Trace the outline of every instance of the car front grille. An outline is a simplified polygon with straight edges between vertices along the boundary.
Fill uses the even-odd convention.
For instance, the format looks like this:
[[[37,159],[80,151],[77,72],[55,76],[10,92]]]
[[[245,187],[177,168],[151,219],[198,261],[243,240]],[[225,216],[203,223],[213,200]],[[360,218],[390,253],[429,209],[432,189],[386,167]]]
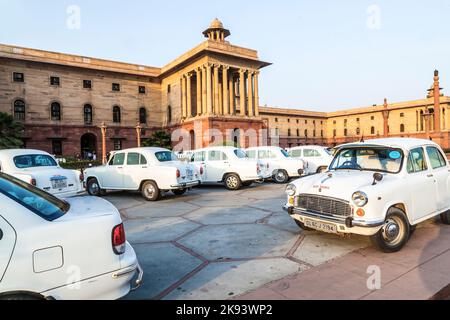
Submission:
[[[301,209],[309,212],[322,214],[326,215],[330,215],[348,217],[352,216],[352,210],[348,202],[342,200],[321,196],[304,194],[300,194],[296,199],[295,206]]]

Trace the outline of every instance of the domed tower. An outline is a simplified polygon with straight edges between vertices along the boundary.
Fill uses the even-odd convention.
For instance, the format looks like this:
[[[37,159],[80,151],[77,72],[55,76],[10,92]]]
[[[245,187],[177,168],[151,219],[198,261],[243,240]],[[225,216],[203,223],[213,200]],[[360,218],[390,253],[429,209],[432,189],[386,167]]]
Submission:
[[[223,24],[219,19],[215,18],[210,25],[208,29],[203,32],[203,35],[207,38],[211,40],[220,42],[224,42],[227,37],[231,35],[231,34],[229,30],[224,28]]]

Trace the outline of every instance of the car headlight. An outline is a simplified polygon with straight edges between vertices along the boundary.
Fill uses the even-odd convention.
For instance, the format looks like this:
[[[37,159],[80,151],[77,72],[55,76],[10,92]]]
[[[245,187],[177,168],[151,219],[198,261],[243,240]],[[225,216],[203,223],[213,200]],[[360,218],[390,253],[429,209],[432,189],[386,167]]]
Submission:
[[[289,184],[286,188],[286,194],[289,196],[294,196],[296,193],[297,189],[295,185],[293,184]]]
[[[368,197],[364,192],[358,191],[359,192],[355,192],[352,196],[352,200],[355,205],[359,207],[364,207],[368,202]]]

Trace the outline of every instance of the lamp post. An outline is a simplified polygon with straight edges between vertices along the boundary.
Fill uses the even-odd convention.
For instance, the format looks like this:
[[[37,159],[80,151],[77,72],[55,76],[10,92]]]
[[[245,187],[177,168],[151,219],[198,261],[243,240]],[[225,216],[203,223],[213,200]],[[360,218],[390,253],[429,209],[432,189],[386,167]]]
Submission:
[[[139,122],[136,127],[137,139],[137,145],[139,149],[141,146],[141,130],[142,128]]]
[[[102,139],[102,163],[104,166],[107,162],[106,153],[106,131],[107,127],[103,121],[100,128],[101,129]]]

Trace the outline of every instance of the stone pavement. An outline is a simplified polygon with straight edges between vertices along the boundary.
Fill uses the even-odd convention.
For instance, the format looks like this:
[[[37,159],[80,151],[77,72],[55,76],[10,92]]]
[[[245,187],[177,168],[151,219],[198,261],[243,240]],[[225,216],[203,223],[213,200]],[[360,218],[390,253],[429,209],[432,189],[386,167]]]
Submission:
[[[138,193],[117,192],[108,194],[107,199],[119,208],[123,218],[128,239],[136,251],[140,262],[144,270],[144,282],[142,287],[129,295],[126,299],[228,299],[255,289],[273,281],[304,272],[369,245],[367,239],[362,237],[343,238],[312,232],[303,232],[281,208],[285,198],[284,192],[285,186],[268,183],[261,185],[257,185],[235,192],[226,191],[222,186],[203,187],[195,189],[180,198],[170,195],[157,202],[145,202]]]
[[[450,226],[441,225],[439,221],[431,221],[420,225],[405,248],[401,252],[393,254],[384,254],[371,247],[357,250],[343,257],[295,275],[288,276],[278,281],[273,282],[236,298],[244,300],[262,299],[275,300],[293,299],[316,300],[330,299],[337,300],[394,300],[398,299],[421,300],[436,298],[448,299],[450,292],[448,285],[450,284]],[[368,269],[374,266],[378,267],[381,272],[381,290],[370,290],[368,286],[368,280],[371,274],[368,274]]]

